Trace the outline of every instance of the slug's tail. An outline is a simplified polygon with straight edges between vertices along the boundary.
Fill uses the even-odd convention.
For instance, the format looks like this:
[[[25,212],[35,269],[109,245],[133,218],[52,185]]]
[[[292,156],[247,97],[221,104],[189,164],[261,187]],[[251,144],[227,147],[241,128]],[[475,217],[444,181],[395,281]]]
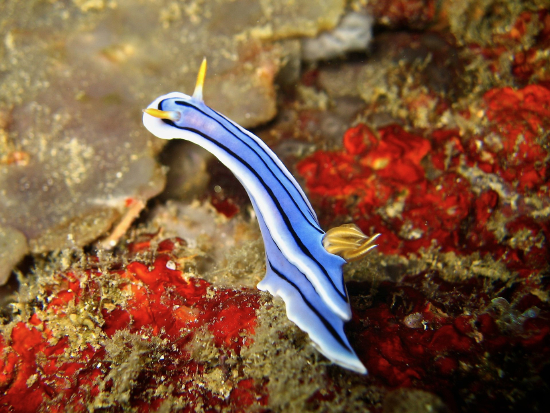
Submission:
[[[367,370],[358,357],[349,342],[344,331],[344,321],[332,311],[298,270],[284,259],[278,260],[277,255],[273,256],[272,250],[267,265],[266,277],[256,286],[261,290],[268,291],[273,295],[281,297],[285,301],[287,317],[303,331],[307,333],[315,346],[324,356],[334,363],[361,374],[367,374]]]

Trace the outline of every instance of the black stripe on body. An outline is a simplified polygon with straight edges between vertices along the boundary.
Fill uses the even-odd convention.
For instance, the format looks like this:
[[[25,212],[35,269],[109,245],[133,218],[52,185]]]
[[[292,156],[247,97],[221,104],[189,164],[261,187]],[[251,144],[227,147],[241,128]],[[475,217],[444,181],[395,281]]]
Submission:
[[[261,177],[247,162],[234,152],[202,132],[194,128],[178,126],[172,120],[162,119],[165,123],[178,129],[188,131],[197,134],[226,152],[237,160],[242,164],[251,172],[252,172],[268,193],[273,201],[280,215],[289,229],[294,240],[304,255],[305,255],[315,262],[340,297],[347,303],[349,303],[348,297],[337,288],[326,270],[313,255],[305,245],[295,231],[291,224],[289,219],[272,190]],[[161,107],[159,103],[159,108]]]
[[[309,213],[311,217],[315,223],[314,226],[319,226],[319,223],[314,211],[308,199],[299,186],[299,184],[292,181],[277,163],[273,158],[273,157],[267,154],[268,158],[274,163],[275,168],[277,168],[286,179],[292,187],[296,188],[299,196],[303,201],[306,206]],[[229,119],[224,115],[209,107],[208,108],[219,116],[231,125],[235,127],[239,133],[243,133],[249,137],[253,141],[260,151],[265,151],[255,139],[254,140],[255,135],[243,128],[239,125]],[[287,172],[291,175],[293,175],[289,172],[287,168]],[[210,116],[208,115],[205,113],[206,116]],[[197,107],[198,111],[200,109]],[[276,157],[276,154],[273,155]],[[239,138],[241,141],[243,140]]]
[[[294,198],[286,187],[281,181],[275,172],[270,167],[263,158],[263,157],[258,154],[258,150],[253,148],[236,134],[215,118],[203,111],[199,108],[185,101],[173,101],[178,105],[194,109],[218,124],[229,133],[245,145],[252,151],[258,155],[258,157],[264,165],[283,188],[298,210],[308,223],[320,233],[325,234],[318,226],[316,221],[309,210],[308,204],[304,201],[313,222],[307,217],[305,215],[302,210],[297,204]],[[258,147],[259,150],[265,152],[263,148],[253,139],[249,137]],[[275,162],[273,160],[275,168],[278,168],[280,174],[284,176],[288,179]],[[232,124],[234,124],[222,115],[219,115]],[[288,181],[290,185],[294,186],[293,182]],[[159,109],[161,109],[162,101],[159,104]],[[243,133],[240,129],[238,133]],[[302,197],[298,190],[298,194]],[[268,153],[267,156],[271,159]]]
[[[268,258],[267,260],[268,264],[275,274],[283,280],[292,286],[300,295],[302,299],[309,309],[314,312],[317,317],[323,324],[337,342],[342,346],[346,348],[351,351],[353,351],[349,344],[345,343],[341,337],[329,321],[325,319],[323,315],[309,302],[297,285],[292,282],[273,266]]]

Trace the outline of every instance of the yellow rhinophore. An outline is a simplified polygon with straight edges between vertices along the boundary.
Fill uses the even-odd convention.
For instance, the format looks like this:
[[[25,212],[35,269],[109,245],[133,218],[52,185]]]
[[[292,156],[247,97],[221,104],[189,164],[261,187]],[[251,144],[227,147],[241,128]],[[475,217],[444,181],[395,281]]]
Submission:
[[[198,73],[197,78],[195,89],[193,95],[193,99],[203,102],[203,87],[207,69],[207,61],[205,57],[202,62]],[[151,116],[161,119],[166,119],[175,122],[179,121],[181,117],[181,113],[177,111],[165,111],[149,108],[151,109],[143,109],[143,112]]]
[[[181,113],[177,111],[164,111],[156,109],[150,109],[143,109],[143,112],[147,114],[156,118],[163,119],[171,120],[171,121],[175,122],[179,121],[181,117]]]
[[[197,78],[195,89],[193,94],[192,97],[197,100],[202,102],[203,100],[203,87],[206,74],[207,66],[207,61],[205,57],[202,62],[198,73]]]

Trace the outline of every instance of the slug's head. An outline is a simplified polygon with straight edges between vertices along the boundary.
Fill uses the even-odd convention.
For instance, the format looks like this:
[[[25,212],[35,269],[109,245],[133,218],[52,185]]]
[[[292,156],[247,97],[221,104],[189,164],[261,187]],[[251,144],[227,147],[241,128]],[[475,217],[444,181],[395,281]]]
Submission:
[[[169,93],[158,98],[149,105],[147,109],[143,109],[143,122],[145,127],[156,136],[163,139],[171,139],[178,136],[168,133],[174,129],[181,125],[182,121],[185,117],[185,113],[190,106],[195,106],[203,104],[203,94],[202,94],[207,65],[205,58],[200,67],[194,92],[192,96],[177,92]]]

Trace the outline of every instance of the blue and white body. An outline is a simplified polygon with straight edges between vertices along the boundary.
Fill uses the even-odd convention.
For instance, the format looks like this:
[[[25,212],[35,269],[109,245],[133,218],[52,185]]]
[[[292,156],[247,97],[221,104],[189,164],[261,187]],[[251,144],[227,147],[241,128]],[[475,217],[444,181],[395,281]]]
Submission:
[[[202,99],[202,82],[200,73],[194,96],[174,92],[160,97],[153,101],[144,112],[143,123],[152,134],[163,139],[183,139],[197,144],[208,150],[230,169],[246,189],[256,213],[264,241],[266,254],[266,276],[258,285],[259,289],[268,291],[275,296],[280,296],[285,301],[288,318],[308,334],[319,350],[333,362],[360,373],[366,373],[366,369],[355,354],[344,333],[344,321],[351,319],[351,311],[341,268],[346,260],[327,251],[323,245],[324,231],[320,228],[316,215],[303,191],[288,170],[269,147],[256,136],[205,105]],[[201,69],[204,80],[205,63]]]

